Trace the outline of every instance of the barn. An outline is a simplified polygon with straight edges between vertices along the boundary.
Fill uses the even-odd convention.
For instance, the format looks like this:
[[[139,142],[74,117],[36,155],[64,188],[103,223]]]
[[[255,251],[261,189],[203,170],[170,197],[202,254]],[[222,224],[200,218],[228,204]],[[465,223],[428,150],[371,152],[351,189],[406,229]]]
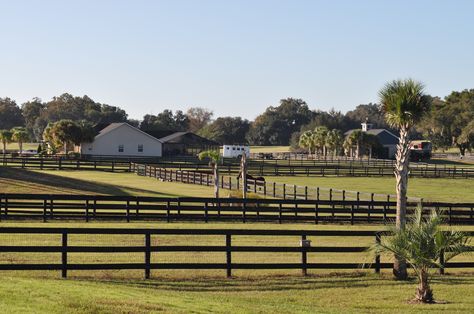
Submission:
[[[132,126],[127,123],[111,123],[111,124],[99,131],[99,132],[91,143],[81,143],[80,150],[82,155],[87,156],[102,156],[125,157],[161,157],[163,144],[160,140],[144,132],[137,128]]]
[[[176,132],[167,136],[158,139],[163,143],[163,156],[178,155],[196,155],[200,152],[206,150],[219,150],[220,145],[216,142],[205,138],[191,132]]]
[[[362,128],[361,129],[362,131],[376,136],[383,149],[382,155],[377,157],[382,158],[388,158],[392,159],[395,158],[396,150],[397,145],[400,139],[394,134],[388,130],[382,129],[373,128],[373,124],[366,122],[361,124]],[[344,133],[346,137],[356,130],[350,130]]]

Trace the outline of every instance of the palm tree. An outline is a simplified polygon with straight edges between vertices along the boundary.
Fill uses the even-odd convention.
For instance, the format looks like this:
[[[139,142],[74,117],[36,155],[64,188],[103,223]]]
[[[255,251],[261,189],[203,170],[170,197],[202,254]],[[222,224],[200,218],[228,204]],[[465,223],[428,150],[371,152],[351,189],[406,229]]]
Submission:
[[[12,140],[17,142],[19,146],[20,155],[23,151],[23,143],[27,141],[30,138],[26,129],[22,127],[16,127],[11,130],[12,134]]]
[[[379,95],[386,121],[391,127],[399,129],[399,142],[397,146],[395,169],[397,199],[396,214],[396,227],[400,229],[404,228],[406,220],[406,200],[408,180],[409,154],[409,139],[408,134],[411,128],[418,122],[429,107],[430,103],[430,97],[424,94],[424,85],[411,79],[405,80],[396,80],[388,83],[380,90]],[[401,259],[396,259],[394,266],[394,273],[399,279],[403,279],[407,277],[406,266],[405,262]]]
[[[448,231],[442,230],[443,221],[439,214],[433,209],[430,215],[423,217],[423,211],[420,205],[416,210],[415,214],[407,225],[403,229],[397,228],[391,228],[391,236],[382,237],[380,243],[374,245],[371,249],[378,254],[389,253],[389,256],[397,256],[403,258],[413,269],[418,279],[418,285],[415,296],[415,301],[426,303],[431,303],[434,301],[433,296],[433,292],[430,286],[430,280],[434,269],[444,267],[444,263],[456,256],[462,253],[470,251],[469,242],[469,237],[466,233],[453,231],[453,230]]]
[[[326,156],[326,138],[327,134],[329,131],[327,127],[323,126],[320,126],[315,128],[314,133],[314,139],[315,147],[317,147],[320,151],[322,150],[323,157],[324,156]]]
[[[209,166],[213,169],[214,183],[215,198],[219,198],[219,172],[218,165],[221,159],[220,152],[218,151],[212,150],[209,150],[199,153],[198,158],[201,160],[208,158],[210,159],[209,164]]]
[[[359,158],[361,152],[360,152],[362,144],[362,139],[364,135],[364,132],[360,130],[356,130],[351,133],[350,134],[345,140],[346,141],[345,146],[350,148],[351,153],[350,154],[352,158],[352,150],[354,146],[356,147],[355,154],[355,158]]]
[[[9,130],[7,130],[3,129],[5,130],[0,130],[0,139],[3,145],[3,155],[7,154],[6,153],[6,145],[11,142],[12,138],[12,132]]]
[[[333,129],[327,133],[326,140],[326,147],[332,152],[334,156],[338,155],[339,150],[342,145],[344,140],[343,135],[341,131],[337,129]]]
[[[299,144],[299,146],[303,148],[308,149],[308,157],[311,157],[311,155],[315,147],[314,136],[314,132],[309,130],[304,132],[300,135]]]

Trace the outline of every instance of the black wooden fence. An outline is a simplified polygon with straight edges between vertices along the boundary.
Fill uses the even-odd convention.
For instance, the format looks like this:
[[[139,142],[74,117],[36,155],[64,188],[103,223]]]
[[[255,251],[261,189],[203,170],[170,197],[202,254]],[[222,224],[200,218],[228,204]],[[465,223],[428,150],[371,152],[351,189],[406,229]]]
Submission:
[[[16,245],[14,240],[6,245],[0,245],[0,252],[7,257],[8,263],[0,263],[0,270],[56,270],[61,271],[62,277],[67,277],[68,271],[77,270],[144,270],[144,278],[150,278],[151,270],[196,269],[225,270],[227,277],[232,277],[232,270],[300,269],[303,275],[307,275],[308,269],[374,269],[377,274],[381,269],[392,268],[393,263],[382,263],[380,256],[376,256],[372,262],[366,264],[363,259],[351,262],[338,262],[320,263],[308,262],[309,257],[321,253],[361,253],[367,250],[368,246],[312,246],[309,237],[342,237],[341,242],[349,243],[353,242],[354,237],[366,237],[373,238],[375,242],[379,241],[387,232],[369,231],[287,230],[254,230],[232,229],[151,229],[75,228],[0,227],[1,239],[13,239],[26,234],[31,235],[61,235],[60,241],[55,245]],[[155,262],[154,257],[158,254],[167,252],[185,253],[206,252],[220,252],[225,254],[225,263],[183,263]],[[106,245],[76,245],[70,243],[69,236],[75,235],[93,235],[99,237],[106,235],[143,236],[142,245],[124,246],[113,242]],[[69,253],[84,255],[92,253],[102,253],[107,254],[107,259],[113,261],[113,253],[143,253],[143,262],[113,263],[72,263],[68,261]],[[209,236],[222,236],[222,245],[153,245],[153,238],[162,235],[189,235],[199,237],[204,235]],[[289,262],[269,262],[262,263],[256,262],[236,263],[232,261],[233,254],[242,252],[261,253],[300,253],[299,261]],[[233,239],[241,236],[264,237],[295,237],[294,246],[271,245],[245,246],[232,244]],[[28,260],[20,255],[24,253],[60,253],[60,261],[48,263],[28,263]],[[453,262],[444,264],[444,268],[474,268],[474,262]],[[0,240],[2,244],[7,241]],[[474,231],[469,234],[474,235]]]
[[[82,220],[87,222],[91,220],[105,220],[138,221],[148,220],[159,221],[201,221],[205,222],[218,221],[289,223],[386,223],[394,220],[396,203],[384,201],[341,200],[291,200],[269,199],[203,198],[177,197],[171,198],[132,196],[63,195],[29,194],[0,194],[0,220],[22,220],[40,219],[45,221],[57,219],[66,220]],[[447,223],[470,225],[474,224],[474,203],[449,203],[431,202],[422,204],[426,210],[433,209],[442,210]],[[419,203],[408,202],[408,215]]]
[[[371,176],[393,176],[393,165],[375,162],[367,163],[361,161],[327,160],[314,160],[307,162],[294,162],[286,161],[280,162],[256,160],[248,162],[248,169],[250,174],[265,176],[358,176],[366,177]],[[133,160],[121,159],[111,159],[89,160],[58,158],[12,157],[3,157],[0,165],[21,168],[69,170],[93,170],[116,171],[130,171],[139,166]],[[410,177],[439,178],[474,178],[474,167],[461,167],[442,165],[444,166],[412,163],[410,167]],[[173,160],[164,159],[160,162],[144,163],[144,165],[170,169],[208,172],[209,168],[206,161],[188,160],[183,161],[179,159]],[[234,175],[239,172],[239,163],[235,160],[227,160],[221,166],[221,174]]]

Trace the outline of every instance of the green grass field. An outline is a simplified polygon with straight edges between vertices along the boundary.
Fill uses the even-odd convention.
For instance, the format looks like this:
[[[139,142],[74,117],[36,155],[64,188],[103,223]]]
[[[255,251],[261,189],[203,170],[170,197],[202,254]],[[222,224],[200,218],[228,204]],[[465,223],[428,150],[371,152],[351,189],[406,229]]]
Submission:
[[[2,276],[0,280],[0,311],[4,313],[188,313],[418,313],[470,313],[474,307],[474,276],[448,276],[436,278],[433,283],[435,296],[442,300],[447,300],[446,304],[414,305],[406,303],[414,294],[415,282],[399,282],[392,280],[389,276],[361,275],[335,275],[320,277],[274,277],[254,279],[217,279],[207,278],[198,280],[154,279],[148,281],[138,280],[119,281],[115,280],[67,280]]]
[[[392,279],[389,270],[383,270],[381,275],[375,275],[372,270],[362,269],[335,273],[328,270],[309,270],[309,277],[302,277],[299,270],[280,271],[276,270],[234,271],[234,279],[225,279],[225,270],[211,271],[170,271],[153,270],[151,280],[142,280],[143,271],[69,271],[69,279],[59,279],[59,271],[33,271],[3,272],[0,281],[0,311],[8,313],[180,313],[396,313],[402,311],[408,313],[429,312],[468,312],[474,307],[474,279],[473,272],[448,271],[446,276],[436,276],[433,282],[435,296],[440,300],[447,300],[447,304],[425,305],[411,305],[406,303],[413,295],[416,283],[413,279],[407,282],[399,282]],[[54,222],[45,225],[50,227],[63,226],[75,227],[160,228],[236,228],[269,229],[380,230],[382,226],[327,226],[250,224],[158,223],[66,223]],[[103,236],[69,235],[70,245],[144,245],[141,236]],[[177,253],[159,252],[152,254],[152,262],[223,262],[225,253]],[[152,236],[152,245],[222,245],[224,239],[219,236]],[[79,256],[69,253],[69,262],[142,262],[143,254],[134,253],[106,254],[89,253]],[[233,253],[233,262],[297,262],[300,254],[288,253]],[[352,261],[368,262],[373,257],[367,253],[310,253],[308,262],[339,262]],[[0,263],[18,262],[57,263],[61,260],[58,253],[22,253],[21,259],[10,253],[1,253]],[[233,240],[234,245],[297,245],[297,237],[274,238],[251,236],[236,236]],[[1,245],[58,245],[61,239],[57,236],[43,236],[16,238],[4,234],[0,240]],[[362,246],[369,245],[374,239],[359,237],[348,240],[343,237],[311,237],[314,246],[337,245]],[[45,226],[44,223],[26,223],[2,222],[2,226]],[[463,226],[461,230],[473,230]]]
[[[253,153],[274,153],[289,152],[290,150],[290,146],[250,146],[250,152]]]
[[[209,197],[213,195],[213,191],[211,187],[187,184],[168,182],[162,182],[152,178],[140,176],[132,173],[116,173],[100,171],[71,171],[61,170],[41,171],[10,168],[0,168],[0,191],[4,193],[33,193],[66,194],[70,193],[85,194],[126,195],[157,196],[174,196]]]
[[[413,280],[408,282],[400,282],[392,280],[389,270],[384,270],[381,275],[375,275],[372,270],[359,269],[334,273],[327,270],[309,270],[309,277],[301,277],[299,270],[242,270],[233,272],[235,279],[226,279],[224,270],[212,271],[203,270],[191,271],[152,271],[152,279],[143,281],[143,271],[69,271],[69,279],[61,280],[57,271],[2,272],[0,280],[0,311],[6,313],[210,313],[368,313],[469,312],[474,306],[474,270],[448,270],[448,276],[437,276],[433,283],[436,298],[449,301],[445,304],[425,305],[411,305],[406,302],[412,298],[416,284]],[[212,196],[212,188],[188,184],[164,182],[134,174],[93,171],[34,171],[0,167],[0,191],[11,193],[64,193],[165,196]],[[1,221],[0,226],[44,226],[142,228],[221,228],[353,230],[381,230],[381,225],[364,226],[336,225],[188,223],[99,223],[54,222],[42,223]],[[380,192],[386,193],[393,188],[394,178],[332,178],[274,177],[274,181]],[[445,200],[471,200],[472,180],[437,179],[420,181],[412,179],[409,187],[424,195],[434,195]],[[111,236],[69,235],[70,245],[144,245],[142,236]],[[223,262],[226,254],[201,252],[187,253],[158,252],[152,254],[152,262]],[[100,254],[96,253],[74,254],[69,253],[69,262],[143,262],[143,253]],[[158,245],[223,245],[223,236],[155,236],[151,240]],[[277,262],[299,262],[299,253],[241,253],[233,253],[233,261],[246,263]],[[0,263],[60,263],[59,253],[0,253]],[[307,262],[345,262],[370,263],[374,258],[368,253],[310,253]],[[233,238],[233,245],[282,245],[297,246],[299,239],[295,237],[270,238],[251,236],[242,236]],[[5,233],[0,240],[0,245],[60,245],[59,236],[14,237]],[[368,246],[375,240],[370,238],[310,237],[313,246]],[[472,260],[472,256],[460,256],[458,260]],[[471,226],[459,229],[473,230]]]
[[[373,193],[390,194],[395,194],[395,179],[392,177],[317,177],[295,176],[266,176],[266,181],[273,182],[286,183],[307,186],[331,188],[345,190]],[[432,179],[424,178],[410,178],[408,185],[408,195],[412,197],[418,197],[428,201],[465,202],[474,202],[474,179],[448,179],[436,178]]]
[[[23,143],[23,150],[36,150],[38,147],[39,143]],[[19,149],[18,143],[14,142],[10,143],[8,143],[6,147],[7,150],[18,151]],[[2,146],[1,146],[2,148],[4,147]]]

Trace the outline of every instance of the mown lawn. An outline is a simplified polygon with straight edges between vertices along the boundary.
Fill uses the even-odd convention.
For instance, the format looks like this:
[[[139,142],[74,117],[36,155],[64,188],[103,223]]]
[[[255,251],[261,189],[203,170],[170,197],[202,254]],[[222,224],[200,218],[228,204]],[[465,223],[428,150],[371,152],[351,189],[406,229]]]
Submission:
[[[212,187],[203,186],[170,182],[162,182],[156,179],[137,175],[132,173],[116,173],[101,171],[77,170],[46,170],[42,171],[3,167],[0,167],[0,193],[36,193],[59,194],[89,194],[122,195],[161,196],[165,197],[170,196],[174,196],[209,197],[213,195]]]
[[[270,182],[294,184],[304,186],[331,188],[343,190],[385,194],[396,194],[395,187],[395,179],[392,177],[317,177],[295,176],[266,176],[265,179]],[[474,179],[450,179],[436,178],[430,179],[426,178],[410,178],[408,185],[408,196],[422,198],[425,200],[453,202],[474,202]]]
[[[0,311],[4,313],[418,313],[422,312],[437,313],[470,313],[474,307],[474,277],[470,275],[437,277],[433,283],[435,296],[442,300],[446,300],[447,304],[415,305],[406,303],[412,297],[415,287],[415,282],[401,282],[392,280],[390,276],[362,275],[335,275],[305,278],[294,276],[230,279],[219,279],[207,278],[189,280],[185,279],[154,279],[146,281],[140,280],[66,280],[1,276],[0,281]]]

